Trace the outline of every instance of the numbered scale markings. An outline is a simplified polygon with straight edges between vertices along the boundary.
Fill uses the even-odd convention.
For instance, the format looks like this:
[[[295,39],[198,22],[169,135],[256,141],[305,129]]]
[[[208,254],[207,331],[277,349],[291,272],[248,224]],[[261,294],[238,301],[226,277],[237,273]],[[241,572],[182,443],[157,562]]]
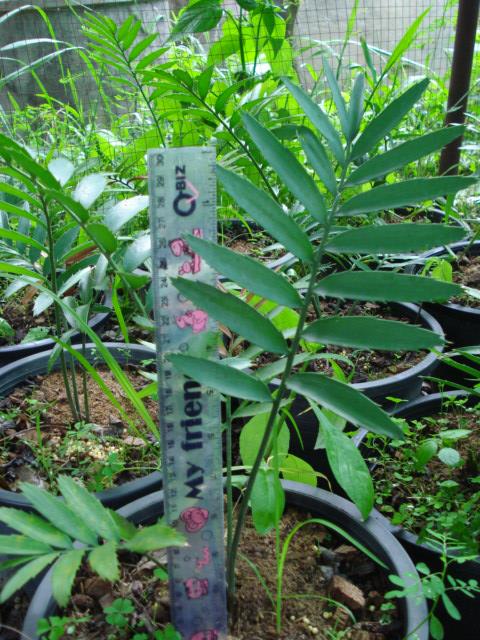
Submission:
[[[216,274],[202,259],[191,250],[184,236],[190,234],[213,241],[217,240],[215,148],[197,147],[149,151],[150,224],[152,237],[152,258],[159,394],[159,404],[166,517],[167,521],[187,536],[188,546],[169,549],[169,573],[172,622],[184,640],[225,640],[227,636],[225,577],[220,395],[175,371],[166,357],[171,351],[212,358],[217,357],[218,334],[215,322],[178,292],[170,281],[174,276],[215,285]]]

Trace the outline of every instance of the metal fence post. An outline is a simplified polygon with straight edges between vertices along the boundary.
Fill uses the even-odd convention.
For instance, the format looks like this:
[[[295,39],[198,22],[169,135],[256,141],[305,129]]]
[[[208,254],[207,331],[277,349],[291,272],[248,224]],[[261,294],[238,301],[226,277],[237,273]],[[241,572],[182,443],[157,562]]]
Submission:
[[[476,34],[480,5],[480,0],[459,0],[459,6],[453,57],[445,125],[463,124],[465,120],[465,114],[467,110]],[[439,169],[439,174],[457,174],[460,157],[461,138],[457,138],[442,150]]]

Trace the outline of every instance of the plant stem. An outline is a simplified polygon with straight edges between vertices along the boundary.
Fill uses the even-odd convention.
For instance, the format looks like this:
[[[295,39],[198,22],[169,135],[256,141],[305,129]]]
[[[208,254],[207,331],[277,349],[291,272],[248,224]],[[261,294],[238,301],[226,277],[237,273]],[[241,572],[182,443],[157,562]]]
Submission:
[[[311,267],[311,272],[297,326],[286,361],[280,384],[271,409],[263,437],[245,489],[242,501],[240,505],[237,521],[231,547],[228,549],[227,566],[227,587],[231,597],[235,591],[235,571],[236,559],[241,536],[243,530],[254,483],[272,435],[279,409],[287,388],[287,381],[291,372],[295,355],[299,345],[316,284],[317,272],[322,260],[329,235],[331,226],[338,209],[342,189],[350,160],[350,145],[347,145],[345,163],[343,167],[338,192],[324,226],[324,231],[321,243],[314,257]]]
[[[87,371],[83,368],[82,370],[84,403],[84,407],[85,419],[88,423],[90,420],[90,412],[88,396],[87,377]],[[84,333],[82,331],[82,354],[85,359],[86,357],[86,338]]]
[[[166,147],[165,140],[161,127],[160,122],[156,115],[151,103],[147,95],[144,90],[142,85],[121,44],[117,39],[115,31],[111,34],[117,44],[118,50],[123,58],[126,65],[142,97],[150,113],[161,142],[162,146]]]
[[[234,139],[237,144],[242,148],[255,167],[266,186],[273,199],[278,202],[278,198],[262,168],[256,159],[251,153],[247,146],[236,134],[230,125],[206,102],[192,90],[192,88],[182,83],[182,87],[191,93],[195,98],[201,102],[204,108],[208,110]]]
[[[74,401],[75,405],[77,409],[78,417],[79,420],[82,420],[81,408],[79,399],[77,382],[76,375],[76,369],[75,362],[71,355],[67,358],[70,366],[71,378],[71,382]]]
[[[239,45],[240,51],[240,55],[243,73],[246,74],[246,64],[244,44],[243,33],[243,10],[240,6],[238,25]]]
[[[307,290],[296,330],[287,359],[278,390],[269,415],[264,435],[260,444],[257,456],[250,474],[240,507],[235,530],[231,546],[228,550],[227,569],[227,582],[229,593],[233,594],[235,590],[234,575],[237,553],[243,528],[254,483],[270,440],[281,403],[287,389],[286,384],[292,368],[294,357],[297,351],[310,303],[313,295],[319,261],[323,255],[326,239],[328,234],[326,225],[324,237],[314,260]]]
[[[40,195],[43,211],[45,217],[47,228],[47,235],[48,251],[50,266],[51,289],[54,294],[58,295],[57,277],[56,268],[55,253],[52,224],[49,211],[42,194]],[[61,370],[68,403],[74,420],[77,420],[77,408],[74,403],[71,391],[71,388],[68,377],[68,373],[64,351],[61,348],[60,357]],[[54,302],[54,311],[56,336],[59,341],[62,336],[61,310],[57,302]]]
[[[279,510],[279,503],[275,495],[275,557],[277,570],[276,583],[277,581],[275,600],[276,598],[276,626],[277,634],[280,635],[281,631],[282,597],[282,575],[279,570],[279,561],[281,552],[280,529],[280,521],[282,515]],[[275,477],[279,481],[280,474],[279,463],[278,436],[280,429],[279,420],[276,420],[272,436],[273,438],[273,466]],[[283,490],[278,483],[277,490],[283,493]],[[284,424],[282,419],[281,424]]]
[[[227,470],[226,479],[227,509],[227,549],[229,549],[232,543],[233,525],[233,505],[232,482],[232,463],[233,459],[232,454],[232,427],[231,404],[231,399],[228,395],[226,398],[226,466]]]

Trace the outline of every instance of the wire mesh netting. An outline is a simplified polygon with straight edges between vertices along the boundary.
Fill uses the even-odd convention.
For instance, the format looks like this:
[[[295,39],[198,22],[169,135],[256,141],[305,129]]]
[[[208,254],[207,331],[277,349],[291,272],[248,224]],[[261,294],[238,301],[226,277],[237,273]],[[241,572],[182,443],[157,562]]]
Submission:
[[[453,46],[457,3],[453,0],[201,0],[196,21],[187,23],[185,33],[178,29],[188,0],[70,0],[46,0],[27,6],[20,0],[0,1],[0,102],[5,126],[21,134],[21,127],[58,133],[68,120],[85,131],[95,128],[98,151],[113,160],[137,159],[152,145],[203,144],[213,139],[230,139],[235,128],[235,113],[246,101],[255,114],[274,101],[280,126],[283,118],[278,98],[282,91],[281,76],[291,76],[316,94],[324,88],[323,61],[326,57],[347,91],[358,67],[365,67],[371,84],[384,79],[392,86],[424,74],[435,78],[442,95],[437,98],[438,121],[443,120]],[[285,112],[295,109],[291,100]]]

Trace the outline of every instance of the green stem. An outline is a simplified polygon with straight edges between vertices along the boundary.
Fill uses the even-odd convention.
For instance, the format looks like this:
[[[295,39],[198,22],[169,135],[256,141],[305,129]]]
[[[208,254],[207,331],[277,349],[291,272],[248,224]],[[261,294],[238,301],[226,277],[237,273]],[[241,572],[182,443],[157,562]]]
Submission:
[[[71,354],[68,358],[68,362],[70,366],[71,378],[71,382],[74,402],[77,410],[78,418],[81,422],[82,418],[80,403],[79,399],[77,382],[76,375],[76,369],[75,362]],[[74,420],[77,421],[75,418],[74,416]]]
[[[241,6],[240,8],[239,17],[237,29],[238,29],[239,40],[240,54],[242,69],[243,73],[246,75],[247,71],[246,70],[246,64],[244,44],[243,33],[243,10]]]
[[[247,145],[238,137],[230,125],[206,102],[192,90],[192,88],[182,84],[183,88],[190,92],[195,98],[201,102],[204,108],[208,110],[234,139],[237,144],[241,147],[255,167],[266,186],[270,194],[275,201],[278,201],[278,197],[271,185],[261,166],[249,150]]]
[[[144,90],[142,85],[123,48],[120,42],[117,40],[116,33],[111,33],[117,45],[119,51],[138,89],[150,113],[158,133],[162,146],[166,147],[165,140],[161,127],[160,122],[155,113],[150,100]]]
[[[277,633],[280,637],[281,631],[282,599],[282,576],[279,570],[279,561],[281,553],[280,528],[280,521],[282,515],[279,510],[279,503],[276,495],[275,504],[275,555],[277,570],[276,583],[277,581],[275,598],[276,600],[276,627]],[[279,461],[278,438],[280,427],[277,419],[275,425],[273,432],[273,466],[275,477],[278,481],[277,490],[283,492],[279,480],[280,476]]]
[[[350,146],[347,144],[345,164],[343,168],[338,192],[333,203],[331,211],[325,223],[323,238],[314,257],[312,268],[297,326],[286,361],[285,368],[281,377],[280,384],[271,409],[263,437],[245,489],[242,501],[240,505],[236,526],[231,546],[228,550],[227,567],[227,585],[230,595],[233,596],[235,584],[234,577],[237,553],[255,480],[271,438],[275,423],[281,403],[287,389],[287,381],[291,372],[295,355],[299,346],[309,307],[311,303],[316,283],[317,272],[323,257],[331,226],[339,206],[341,194],[350,160]]]
[[[47,227],[47,235],[48,251],[50,266],[51,287],[53,294],[58,295],[57,275],[56,271],[55,248],[53,233],[52,224],[48,208],[42,194],[41,199],[43,211]],[[68,371],[64,352],[62,348],[60,355],[60,366],[68,403],[74,420],[77,420],[77,409],[72,396],[70,383],[68,377]],[[56,336],[59,341],[62,336],[61,310],[57,302],[54,302],[54,312]]]
[[[82,381],[83,385],[84,405],[85,420],[88,422],[90,421],[90,412],[88,395],[87,378],[87,373],[85,369],[82,369]],[[82,354],[85,359],[86,357],[86,338],[84,333],[82,333]]]
[[[252,73],[252,76],[255,77],[258,59],[259,52],[260,38],[260,31],[262,23],[264,8],[262,6],[261,14],[258,22],[256,35],[255,38],[255,46],[254,61]]]
[[[226,398],[226,466],[227,470],[226,479],[227,509],[227,550],[231,546],[233,530],[233,503],[232,480],[232,464],[233,460],[232,453],[232,428],[231,405],[231,399],[228,395]]]

